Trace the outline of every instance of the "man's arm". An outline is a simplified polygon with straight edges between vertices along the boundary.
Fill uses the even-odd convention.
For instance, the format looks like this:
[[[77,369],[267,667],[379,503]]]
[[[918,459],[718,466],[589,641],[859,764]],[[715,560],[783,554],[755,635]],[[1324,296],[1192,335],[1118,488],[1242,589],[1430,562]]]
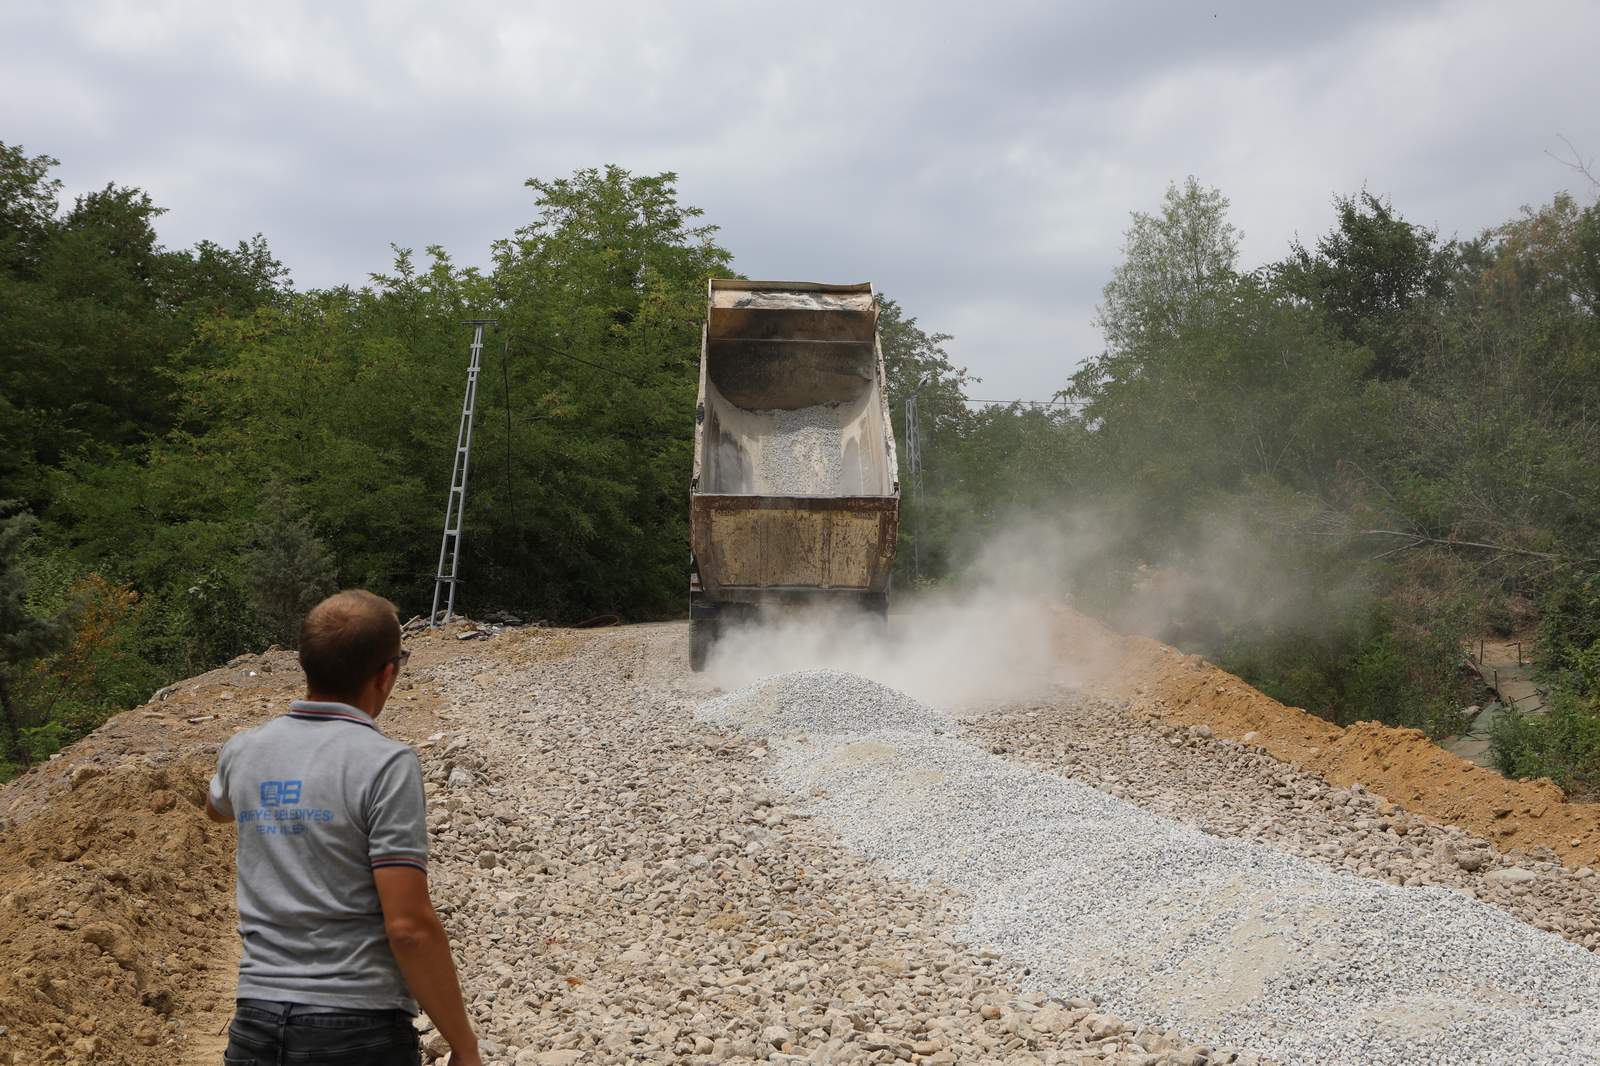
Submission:
[[[447,937],[431,903],[425,872],[414,867],[396,866],[373,870],[390,946],[411,993],[452,1048],[449,1066],[481,1066],[478,1044],[465,1010]]]
[[[225,783],[225,777],[230,759],[231,752],[237,737],[223,746],[219,753],[217,770],[208,785],[204,807],[204,813],[209,820],[221,823],[234,822],[234,814]]]

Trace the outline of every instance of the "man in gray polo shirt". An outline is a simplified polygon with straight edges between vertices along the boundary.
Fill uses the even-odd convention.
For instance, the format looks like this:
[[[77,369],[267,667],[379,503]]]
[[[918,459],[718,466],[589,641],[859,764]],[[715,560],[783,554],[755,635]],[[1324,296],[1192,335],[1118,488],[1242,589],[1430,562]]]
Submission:
[[[421,1060],[413,1018],[419,1003],[452,1047],[450,1066],[481,1066],[477,1044],[464,1008],[449,946],[428,894],[425,801],[418,758],[407,745],[384,737],[375,724],[406,660],[394,604],[369,592],[354,590],[335,594],[314,607],[300,626],[299,657],[307,678],[307,697],[267,724],[236,736],[223,747],[208,798],[207,815],[237,825],[237,900],[243,946],[236,1007],[224,1060],[226,1064],[340,1064],[344,1066],[414,1066]]]

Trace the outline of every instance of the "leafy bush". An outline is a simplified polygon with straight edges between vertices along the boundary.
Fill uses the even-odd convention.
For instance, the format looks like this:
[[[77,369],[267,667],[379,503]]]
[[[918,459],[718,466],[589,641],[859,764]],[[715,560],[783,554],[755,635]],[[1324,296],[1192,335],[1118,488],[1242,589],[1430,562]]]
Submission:
[[[1551,693],[1544,713],[1533,715],[1512,710],[1504,713],[1497,719],[1491,731],[1491,751],[1498,769],[1509,777],[1548,777],[1568,792],[1591,793],[1600,788],[1600,705],[1567,689],[1558,689]]]
[[[1600,574],[1573,570],[1554,581],[1542,600],[1538,639],[1540,676],[1554,683],[1563,679],[1571,686],[1573,674],[1581,677],[1576,686],[1580,692],[1593,693],[1600,674],[1585,668],[1594,662],[1592,651],[1600,640]]]
[[[0,779],[46,757],[100,725],[110,715],[143,699],[165,674],[140,653],[139,632],[144,606],[133,588],[92,571],[77,571],[61,553],[27,554],[24,533],[32,526],[23,515],[6,518],[9,544],[0,555],[0,582],[6,586],[9,602],[4,611],[7,630],[24,639],[9,641],[0,660],[0,693],[4,698],[4,736],[0,738]]]
[[[1421,639],[1398,628],[1381,608],[1376,608],[1363,636],[1348,630],[1349,644],[1332,646],[1303,638],[1280,640],[1269,645],[1255,637],[1218,657],[1219,664],[1285,704],[1306,708],[1341,725],[1368,720],[1421,729],[1435,738],[1453,730],[1452,711],[1456,706],[1450,677],[1456,658],[1440,652],[1436,635],[1427,632]]]

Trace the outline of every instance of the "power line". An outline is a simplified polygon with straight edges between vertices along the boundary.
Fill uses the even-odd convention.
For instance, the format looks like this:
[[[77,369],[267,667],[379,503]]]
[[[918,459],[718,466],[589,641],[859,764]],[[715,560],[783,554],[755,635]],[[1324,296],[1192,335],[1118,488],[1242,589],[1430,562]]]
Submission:
[[[575,355],[570,352],[563,350],[536,340],[526,339],[519,339],[519,344],[528,345],[535,347],[547,352],[583,365],[620,377],[642,387],[647,387],[647,383],[643,380],[606,365],[594,362]]]
[[[969,404],[978,404],[1042,406],[1085,406],[1089,401],[1077,400],[1040,400],[1018,399],[993,399],[963,398],[963,402]]]

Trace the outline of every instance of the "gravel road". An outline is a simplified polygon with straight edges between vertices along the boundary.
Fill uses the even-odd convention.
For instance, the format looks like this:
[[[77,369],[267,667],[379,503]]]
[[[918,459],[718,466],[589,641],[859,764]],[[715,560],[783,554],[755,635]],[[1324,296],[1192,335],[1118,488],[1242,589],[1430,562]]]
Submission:
[[[766,746],[695,723],[692,710],[706,695],[684,671],[682,625],[635,627],[580,636],[531,630],[498,636],[474,656],[436,667],[420,679],[451,694],[440,715],[446,729],[422,753],[429,784],[434,850],[430,875],[460,956],[471,1005],[497,1063],[1091,1063],[1183,1066],[1259,1060],[1219,1053],[1099,1010],[1088,997],[1058,1001],[1023,989],[1017,967],[962,947],[950,933],[964,915],[964,900],[951,890],[902,880],[843,849],[831,831],[799,816],[765,780]]]
[[[774,742],[773,774],[854,847],[902,875],[962,889],[974,902],[962,933],[1028,968],[1027,986],[1052,995],[1095,994],[1116,1010],[1296,1063],[1600,1063],[1600,958],[1462,893],[1430,886],[1404,887],[1343,873],[1263,844],[1213,836],[1073,780],[1009,761],[953,734],[949,720],[932,711],[912,713],[901,696],[864,679],[828,670],[782,675],[711,702],[701,710],[708,721],[735,727],[752,723]]]
[[[509,631],[418,679],[448,694],[441,731],[424,749],[435,851],[431,877],[461,954],[468,995],[496,1062],[1120,1063],[1143,1066],[1270,1062],[1600,1062],[1600,960],[1581,949],[1596,882],[1388,809],[1359,790],[1337,790],[1246,747],[1133,719],[1121,705],[1064,692],[992,713],[946,716],[860,679],[809,673],[788,686],[719,694],[685,671],[680,624],[580,633]],[[1510,916],[1558,929],[1569,944]]]
[[[1481,838],[1404,812],[1358,787],[1338,788],[1251,745],[1219,739],[1018,673],[1043,653],[1007,642],[1005,659],[960,626],[914,671],[867,659],[928,699],[971,700],[1004,679],[1009,697],[941,713],[858,678],[814,674],[724,695],[686,671],[682,624],[599,631],[510,630],[472,641],[462,629],[422,635],[383,728],[422,747],[433,834],[432,882],[460,952],[470,1003],[496,1064],[787,1062],[1192,1065],[1263,1062],[1595,1062],[1598,884],[1593,870],[1561,868],[1547,851],[1502,854]],[[277,712],[299,682],[289,654],[242,658],[117,719],[6,790],[0,917],[14,965],[0,968],[0,1062],[215,1062],[233,987],[227,839],[199,825],[194,804],[222,739]],[[1529,805],[1505,811],[1505,823],[1551,818]],[[133,834],[106,810],[134,813]]]

